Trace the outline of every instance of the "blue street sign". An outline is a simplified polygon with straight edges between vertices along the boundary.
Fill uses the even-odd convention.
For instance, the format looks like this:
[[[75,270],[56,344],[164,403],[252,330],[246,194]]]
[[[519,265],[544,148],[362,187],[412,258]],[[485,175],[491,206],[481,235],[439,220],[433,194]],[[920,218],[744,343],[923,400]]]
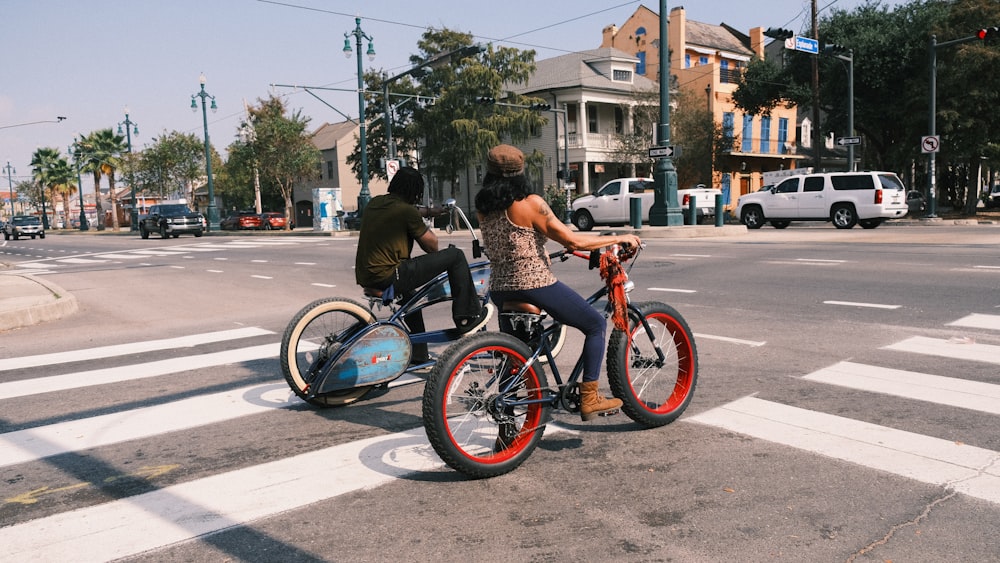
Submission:
[[[818,44],[818,40],[806,37],[798,36],[794,36],[794,49],[800,51],[813,54],[818,54],[819,49]]]

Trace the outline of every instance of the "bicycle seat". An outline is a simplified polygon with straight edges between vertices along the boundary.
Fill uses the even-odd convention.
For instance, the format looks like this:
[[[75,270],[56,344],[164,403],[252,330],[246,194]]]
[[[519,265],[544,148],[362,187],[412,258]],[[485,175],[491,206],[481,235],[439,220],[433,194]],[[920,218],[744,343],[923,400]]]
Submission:
[[[395,298],[394,286],[391,285],[384,289],[369,287],[363,287],[363,293],[366,298],[373,299],[380,299],[383,304],[390,304]]]
[[[508,301],[503,303],[502,312],[505,313],[525,313],[538,315],[542,314],[542,309],[530,303],[517,301]]]

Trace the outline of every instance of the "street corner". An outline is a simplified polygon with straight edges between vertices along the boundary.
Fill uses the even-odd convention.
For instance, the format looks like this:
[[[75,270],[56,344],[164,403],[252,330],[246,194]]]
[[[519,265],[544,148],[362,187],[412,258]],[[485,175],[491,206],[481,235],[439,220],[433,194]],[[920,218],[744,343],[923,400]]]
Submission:
[[[0,275],[0,331],[11,330],[65,317],[74,314],[79,309],[76,298],[61,287],[46,280],[31,276],[7,273]]]

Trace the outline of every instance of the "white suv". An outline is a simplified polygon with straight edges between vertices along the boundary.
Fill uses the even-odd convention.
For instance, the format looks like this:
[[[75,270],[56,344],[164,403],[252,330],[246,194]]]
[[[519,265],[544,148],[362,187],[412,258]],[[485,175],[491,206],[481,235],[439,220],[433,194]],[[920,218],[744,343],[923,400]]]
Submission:
[[[742,195],[739,199],[737,213],[742,223],[751,229],[758,229],[766,222],[779,229],[787,227],[791,221],[831,221],[837,229],[849,229],[858,224],[869,230],[880,225],[884,219],[904,217],[908,210],[905,195],[905,187],[896,174],[889,172],[844,172],[801,175],[788,177],[770,189]]]

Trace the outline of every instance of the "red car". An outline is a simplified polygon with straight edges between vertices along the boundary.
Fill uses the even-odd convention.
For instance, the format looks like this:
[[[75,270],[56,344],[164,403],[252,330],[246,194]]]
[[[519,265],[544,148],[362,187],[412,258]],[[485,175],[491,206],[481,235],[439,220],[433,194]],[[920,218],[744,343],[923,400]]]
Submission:
[[[233,212],[219,223],[222,230],[236,230],[253,229],[258,230],[262,228],[262,218],[252,211],[234,212]]]
[[[263,212],[260,217],[262,221],[262,228],[269,230],[276,229],[284,230],[287,224],[287,220],[283,213],[277,212]]]

